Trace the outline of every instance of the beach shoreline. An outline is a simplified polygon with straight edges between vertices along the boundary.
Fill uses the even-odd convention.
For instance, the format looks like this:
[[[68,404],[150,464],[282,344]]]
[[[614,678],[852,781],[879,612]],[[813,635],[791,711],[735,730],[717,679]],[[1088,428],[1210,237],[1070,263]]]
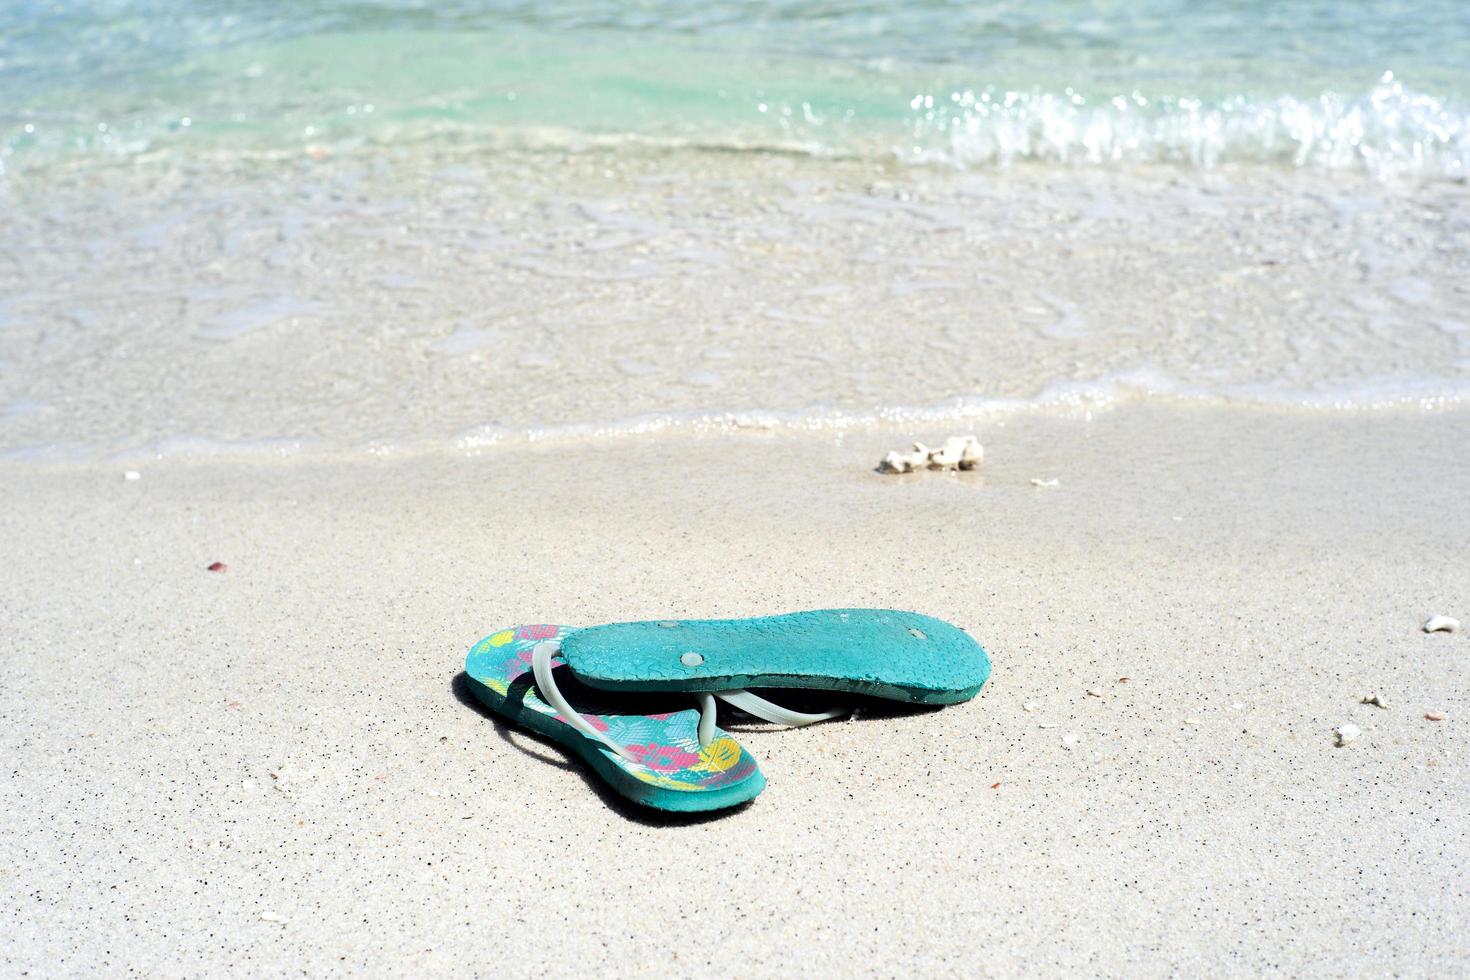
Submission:
[[[268,161],[168,158],[10,182],[5,238],[19,245],[0,253],[0,452],[13,457],[87,459],[253,447],[261,451],[408,452],[671,426],[841,428],[855,422],[929,422],[1147,398],[1332,407],[1465,404],[1470,398],[1470,189],[1453,181],[1392,185],[1362,177],[1239,167],[1200,173],[1165,167],[1095,170],[1031,166],[972,173],[871,161],[635,149],[478,155],[450,140],[395,154],[364,148]]]

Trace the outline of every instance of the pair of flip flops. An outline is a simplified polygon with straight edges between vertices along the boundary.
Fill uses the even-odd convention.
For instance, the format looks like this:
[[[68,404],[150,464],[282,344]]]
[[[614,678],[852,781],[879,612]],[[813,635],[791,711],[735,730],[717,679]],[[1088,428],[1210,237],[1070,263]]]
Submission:
[[[929,616],[892,610],[838,609],[747,619],[631,622],[584,628],[550,625],[523,625],[495,632],[471,648],[465,669],[475,696],[493,711],[574,751],[617,792],[639,804],[661,810],[687,812],[716,810],[744,803],[760,793],[766,782],[754,757],[716,723],[716,698],[759,719],[786,725],[804,725],[843,715],[844,708],[797,712],[750,692],[750,688],[834,691],[922,704],[952,704],[973,698],[991,670],[986,651],[962,629]]]

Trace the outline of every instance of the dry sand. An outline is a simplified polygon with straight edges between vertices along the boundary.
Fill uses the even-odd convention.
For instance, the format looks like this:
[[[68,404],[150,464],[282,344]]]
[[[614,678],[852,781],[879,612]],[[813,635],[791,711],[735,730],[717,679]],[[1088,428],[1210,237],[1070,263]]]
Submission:
[[[982,473],[889,477],[872,472],[884,450],[947,431],[678,435],[389,459],[169,462],[140,466],[0,464],[0,750],[0,960],[6,974],[209,973],[707,974],[1454,974],[1470,970],[1464,937],[1470,921],[1470,636],[1420,631],[1431,612],[1470,618],[1470,413],[1356,413],[1132,406],[1087,419],[1025,416],[980,430],[988,458]],[[457,676],[471,642],[508,623],[759,614],[835,605],[911,607],[967,626],[992,651],[995,675],[974,703],[937,711],[885,711],[794,732],[735,726],[771,781],[754,804],[714,820],[669,819],[627,808],[557,749],[504,727],[471,704]],[[1352,721],[1364,733],[1335,749],[1332,728]]]

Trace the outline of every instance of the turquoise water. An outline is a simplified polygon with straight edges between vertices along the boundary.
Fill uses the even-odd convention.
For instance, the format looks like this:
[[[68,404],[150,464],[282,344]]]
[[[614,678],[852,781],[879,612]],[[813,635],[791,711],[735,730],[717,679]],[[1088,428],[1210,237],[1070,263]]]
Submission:
[[[632,140],[894,157],[913,162],[981,166],[1031,160],[1107,165],[1167,160],[1198,167],[1234,162],[1461,177],[1470,165],[1470,11],[1447,0],[1196,4],[1180,0],[997,3],[647,2],[250,3],[113,0],[106,2],[13,2],[0,8],[0,159],[7,169],[46,166],[60,158],[224,147],[264,151],[346,141],[405,142],[448,133],[463,139],[576,145],[587,140]]]

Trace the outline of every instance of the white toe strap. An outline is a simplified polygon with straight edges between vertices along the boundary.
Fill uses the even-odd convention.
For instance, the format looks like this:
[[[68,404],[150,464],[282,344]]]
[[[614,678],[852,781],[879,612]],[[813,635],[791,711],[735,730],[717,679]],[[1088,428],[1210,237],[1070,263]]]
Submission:
[[[707,693],[697,693],[696,697],[700,708],[700,717],[697,732],[698,743],[702,747],[707,747],[713,740],[716,727],[716,708],[713,696]]]
[[[800,727],[839,717],[847,713],[845,709],[833,709],[812,713],[798,712],[781,706],[745,690],[714,692],[715,696],[755,717],[777,724],[792,727]]]
[[[604,744],[620,757],[632,762],[639,762],[625,747],[617,743],[595,727],[571,707],[559,690],[554,680],[551,658],[560,653],[560,642],[548,639],[537,644],[533,650],[532,668],[538,691],[545,700],[551,704],[565,721],[583,734]]]
[[[842,708],[812,713],[798,712],[781,706],[744,690],[695,694],[700,711],[697,733],[699,745],[704,748],[713,740],[716,727],[716,697],[755,717],[780,725],[799,727],[839,717],[847,712]],[[561,693],[554,680],[552,658],[560,653],[560,643],[556,639],[539,642],[533,649],[532,669],[538,691],[568,724],[588,737],[601,742],[621,758],[635,763],[639,761],[623,746],[615,742],[574,709]]]

